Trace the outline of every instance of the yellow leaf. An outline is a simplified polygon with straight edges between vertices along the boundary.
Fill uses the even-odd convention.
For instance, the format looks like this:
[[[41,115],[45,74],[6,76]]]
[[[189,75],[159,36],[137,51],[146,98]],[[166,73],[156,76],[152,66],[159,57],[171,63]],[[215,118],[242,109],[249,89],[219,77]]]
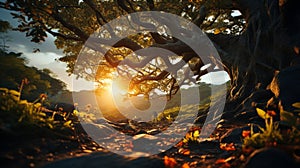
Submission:
[[[46,114],[44,113],[39,113],[39,116],[44,117],[46,117]]]
[[[267,119],[271,117],[270,115],[269,115],[263,110],[259,108],[256,108],[257,114],[263,119]]]
[[[18,103],[21,104],[28,104],[27,100],[22,100]]]
[[[197,131],[194,131],[193,135],[196,139],[197,138],[200,136],[199,130],[195,130]]]
[[[79,113],[78,110],[73,110],[73,114],[76,116],[78,116]]]
[[[7,94],[9,90],[6,88],[0,88],[0,92],[2,92],[6,94]]]
[[[221,31],[220,29],[215,29],[214,32],[214,34],[218,34],[222,32]]]
[[[295,102],[297,103],[292,104],[293,107],[300,109],[300,102]]]
[[[65,127],[70,127],[70,125],[72,121],[70,119],[68,122],[67,120],[64,124]]]
[[[49,128],[52,129],[53,129],[53,125],[49,123],[48,124]]]
[[[36,108],[38,108],[42,106],[41,103],[35,103],[34,106]]]
[[[20,96],[20,92],[19,92],[15,90],[10,90],[9,93],[15,96]]]

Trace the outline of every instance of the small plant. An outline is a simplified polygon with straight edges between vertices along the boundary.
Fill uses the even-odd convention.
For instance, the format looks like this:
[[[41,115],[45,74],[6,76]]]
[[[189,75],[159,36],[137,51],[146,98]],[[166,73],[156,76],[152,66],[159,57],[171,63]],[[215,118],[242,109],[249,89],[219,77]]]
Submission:
[[[243,144],[243,148],[261,148],[267,146],[276,146],[280,144],[299,144],[300,133],[299,130],[299,115],[297,116],[290,112],[284,111],[282,107],[280,110],[280,121],[278,122],[274,122],[273,117],[277,114],[273,111],[269,111],[265,112],[264,110],[257,108],[256,110],[258,115],[263,119],[265,120],[265,128],[259,127],[260,131],[261,132],[255,133],[253,130],[253,126],[251,126],[251,131],[247,130],[243,131],[242,135],[244,138]],[[284,130],[280,130],[278,126],[282,125],[289,126]],[[294,107],[296,106],[299,110],[298,105],[300,108],[300,103],[296,103],[295,102]]]
[[[293,112],[289,112],[285,111],[281,106],[280,110],[280,124],[290,127],[296,127],[299,131],[300,127],[300,102],[298,102],[291,105],[295,108],[296,108]]]
[[[28,102],[27,100],[20,100],[21,93],[15,90],[10,90],[6,88],[0,88],[0,111],[1,111],[0,115],[2,116],[0,122],[8,123],[13,127],[28,126],[47,127],[51,129],[57,128],[59,129],[73,126],[72,125],[72,121],[55,121],[53,116],[47,116],[44,112],[45,108],[43,106],[46,100],[47,96],[46,94],[41,94],[37,99],[32,102]]]
[[[189,131],[185,136],[182,141],[184,143],[197,143],[199,142],[200,132],[198,129],[194,129],[196,130]]]

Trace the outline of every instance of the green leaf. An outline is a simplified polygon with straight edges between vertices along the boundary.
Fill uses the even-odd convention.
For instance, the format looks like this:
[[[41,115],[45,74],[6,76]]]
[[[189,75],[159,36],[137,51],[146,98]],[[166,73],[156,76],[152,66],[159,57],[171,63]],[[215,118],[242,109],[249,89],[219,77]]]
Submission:
[[[292,104],[293,107],[300,109],[300,102],[295,102],[297,103]]]
[[[292,113],[285,111],[281,111],[280,114],[280,120],[287,124],[287,125],[292,126],[296,125],[297,118]]]
[[[270,115],[269,115],[263,110],[259,108],[256,108],[257,114],[263,119],[267,119],[271,117]]]

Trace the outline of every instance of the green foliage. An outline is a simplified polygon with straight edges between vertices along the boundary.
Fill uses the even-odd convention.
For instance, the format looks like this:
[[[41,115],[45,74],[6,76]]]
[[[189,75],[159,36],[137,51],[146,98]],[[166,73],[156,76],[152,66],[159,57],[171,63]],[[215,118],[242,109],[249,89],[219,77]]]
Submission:
[[[47,117],[43,110],[45,109],[43,106],[45,100],[43,96],[38,97],[34,102],[29,102],[26,100],[19,100],[16,95],[20,96],[22,94],[17,91],[4,88],[0,88],[1,93],[0,98],[0,117],[1,115],[0,121],[1,129],[8,130],[16,130],[23,127],[29,128],[34,127],[53,129],[59,130],[69,128],[71,128],[74,122],[70,120],[68,121],[54,121],[54,115]],[[6,124],[9,128],[3,128]]]
[[[1,77],[0,87],[7,88],[11,90],[16,89],[22,89],[22,94],[21,99],[26,99],[30,101],[34,101],[34,98],[39,96],[41,94],[46,92],[49,96],[57,94],[60,91],[64,90],[66,86],[63,82],[57,79],[53,78],[50,70],[39,70],[34,67],[28,67],[26,64],[26,60],[20,54],[12,53],[7,53],[0,50],[0,79]],[[27,81],[22,81],[25,80]]]
[[[282,140],[284,140],[279,128],[279,124],[277,123],[273,123],[273,121],[272,116],[270,119],[266,119],[265,128],[259,127],[261,132],[257,133],[254,133],[253,129],[253,125],[251,128],[250,135],[249,137],[245,137],[243,143],[244,147],[248,147],[261,148],[265,146],[276,146],[277,144],[281,144],[285,141]]]
[[[7,32],[10,28],[11,30],[11,25],[8,23],[10,22],[4,21],[0,19],[0,32],[2,33],[3,32]]]
[[[290,127],[294,127],[298,129],[299,131],[300,129],[300,103],[298,102],[297,102],[292,105],[295,109],[293,112],[289,112],[285,111],[282,107],[280,110],[280,124],[285,125]]]
[[[250,135],[244,138],[243,143],[243,147],[261,148],[267,146],[276,146],[279,144],[287,144],[291,145],[295,144],[299,144],[300,133],[299,128],[299,119],[290,112],[288,112],[281,110],[280,113],[280,121],[278,122],[274,122],[273,120],[273,116],[271,115],[275,112],[271,111],[265,112],[264,110],[257,108],[257,112],[260,117],[265,120],[265,128],[259,127],[261,132],[255,133],[254,134],[253,127],[251,127]],[[279,125],[283,124],[290,127],[288,129],[283,131],[279,129]],[[298,103],[294,105],[297,107]]]
[[[103,77],[100,83],[104,81],[111,74],[103,75],[103,73],[109,73],[116,70],[111,66],[107,66],[107,60],[99,60],[98,55],[104,54],[96,51],[88,53],[89,62],[83,65],[78,66],[74,72],[75,62],[87,38],[101,27],[110,21],[128,13],[151,10],[169,12],[185,18],[192,21],[196,19],[199,13],[200,8],[204,6],[208,9],[209,13],[200,27],[207,32],[213,32],[239,34],[246,25],[245,20],[240,17],[232,15],[233,10],[227,6],[233,2],[230,0],[218,1],[214,0],[188,1],[175,0],[169,1],[162,1],[154,0],[152,4],[142,0],[132,1],[92,1],[66,0],[62,1],[58,0],[28,1],[21,2],[15,0],[4,3],[0,3],[0,8],[4,8],[8,10],[14,11],[13,17],[18,20],[19,24],[15,29],[26,33],[26,36],[30,37],[33,42],[43,42],[47,36],[46,32],[56,36],[55,45],[64,51],[65,56],[59,60],[67,63],[69,73],[74,73],[79,77],[90,79],[94,75]],[[162,92],[169,89],[178,84],[169,78],[159,82],[146,81],[138,86],[134,85],[132,90],[136,95],[139,91],[146,95],[153,88],[161,87]],[[149,32],[145,32],[127,37],[143,47],[152,45],[153,39]],[[120,60],[127,56],[128,52],[120,54],[113,53],[112,60]],[[153,72],[149,71],[149,67],[139,70],[145,76],[152,73],[157,75],[161,70]],[[116,53],[125,47],[122,46],[111,49]],[[86,69],[91,69],[93,74],[86,73]],[[130,30],[133,27],[123,27],[121,28]],[[105,68],[94,66],[100,64]],[[107,35],[107,39],[111,35],[103,34],[103,36]],[[141,78],[138,74],[136,77]]]
[[[12,28],[10,24],[8,23],[10,22],[4,21],[0,19],[0,46],[1,50],[5,51],[10,47],[5,44],[10,40],[8,35],[6,34],[8,30],[10,30]]]

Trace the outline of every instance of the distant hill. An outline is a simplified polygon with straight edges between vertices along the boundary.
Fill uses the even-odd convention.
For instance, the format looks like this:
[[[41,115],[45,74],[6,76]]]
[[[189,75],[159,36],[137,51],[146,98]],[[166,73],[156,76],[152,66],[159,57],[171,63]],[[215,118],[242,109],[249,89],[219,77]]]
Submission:
[[[77,102],[79,106],[79,110],[86,111],[87,106],[94,111],[98,111],[100,107],[102,111],[114,111],[116,110],[114,101],[112,97],[107,93],[98,94],[93,91],[81,91],[77,92],[63,91],[56,95],[57,96],[50,97],[50,101],[54,103],[58,103],[59,102],[64,103],[68,103],[72,104]],[[198,99],[195,91],[199,90],[199,94],[200,98],[199,99],[201,104],[209,103],[211,95],[211,89],[213,86],[216,91],[220,90],[222,85],[210,85],[205,83],[201,83],[198,87],[192,87],[188,89],[181,89],[177,94],[172,96],[171,100],[167,101],[164,109],[168,109],[174,107],[179,106],[182,104],[192,104],[191,101]],[[122,110],[132,111],[136,108],[141,111],[146,110],[150,107],[150,102],[153,101],[156,107],[162,102],[166,101],[165,96],[159,96],[152,100],[147,100],[142,96],[137,96],[128,98],[124,96],[125,97],[117,98],[118,107]],[[183,95],[183,97],[180,96]]]

